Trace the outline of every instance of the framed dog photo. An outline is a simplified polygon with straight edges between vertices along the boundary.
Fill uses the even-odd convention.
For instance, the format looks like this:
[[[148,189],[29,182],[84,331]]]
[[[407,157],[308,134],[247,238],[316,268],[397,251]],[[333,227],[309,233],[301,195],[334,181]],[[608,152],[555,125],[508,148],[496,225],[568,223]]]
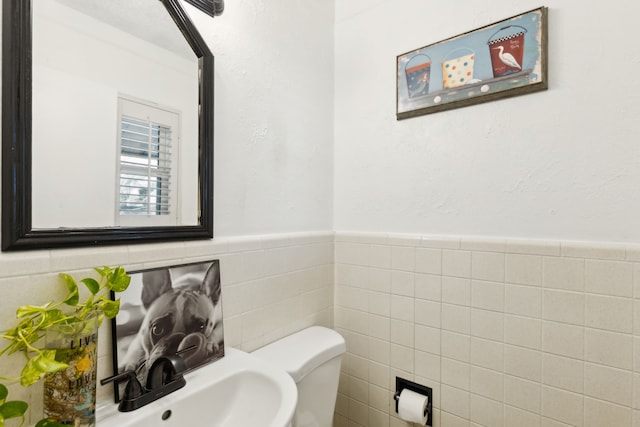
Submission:
[[[119,296],[121,301],[119,314],[112,320],[113,332],[113,356],[114,374],[134,370],[141,384],[145,386],[149,368],[158,357],[165,355],[178,354],[183,358],[189,371],[224,357],[224,340],[221,295],[220,266],[219,259],[201,262],[130,272],[131,281],[127,290]],[[114,387],[115,401],[119,402],[125,383]]]

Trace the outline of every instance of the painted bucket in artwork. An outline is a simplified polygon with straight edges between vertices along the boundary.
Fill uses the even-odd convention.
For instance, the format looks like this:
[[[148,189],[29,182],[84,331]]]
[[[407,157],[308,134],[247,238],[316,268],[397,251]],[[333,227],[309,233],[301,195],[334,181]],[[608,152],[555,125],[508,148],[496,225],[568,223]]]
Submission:
[[[473,73],[475,53],[472,49],[464,47],[455,49],[444,56],[442,63],[442,70],[443,88],[448,89],[462,86],[470,82],[473,78]]]
[[[510,25],[501,28],[490,37],[487,42],[489,49],[494,78],[515,73],[522,71],[526,28],[515,25]]]
[[[432,62],[430,57],[425,54],[417,54],[408,61],[405,67],[405,72],[409,98],[415,98],[426,95],[428,94],[429,90],[431,67]]]

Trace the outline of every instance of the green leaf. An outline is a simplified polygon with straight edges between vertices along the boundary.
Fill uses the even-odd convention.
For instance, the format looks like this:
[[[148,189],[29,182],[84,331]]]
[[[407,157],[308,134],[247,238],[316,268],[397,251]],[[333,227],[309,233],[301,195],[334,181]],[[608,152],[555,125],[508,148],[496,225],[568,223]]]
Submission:
[[[3,338],[9,340],[10,342],[0,353],[3,354],[6,352],[10,354],[27,349],[27,344],[31,344],[39,339],[38,331],[33,325],[33,320],[29,318],[23,320],[14,328],[3,335]]]
[[[5,400],[8,394],[8,390],[7,387],[2,384],[0,384],[0,404],[4,403]]]
[[[100,288],[99,282],[92,278],[86,278],[81,280],[81,282],[85,284],[85,285],[88,289],[93,295],[97,294]]]
[[[0,415],[5,419],[20,417],[24,416],[28,408],[28,404],[23,401],[9,401],[4,403],[4,404],[0,406]]]
[[[107,285],[109,289],[115,292],[121,292],[125,291],[128,287],[130,283],[131,277],[127,275],[125,269],[121,267],[118,267],[113,270],[112,274],[108,277]]]
[[[35,383],[47,373],[54,373],[67,368],[67,364],[58,362],[55,360],[56,350],[43,350],[41,353],[31,358],[25,365],[22,371],[20,380],[22,385],[25,386],[31,385]]]
[[[79,295],[78,286],[74,278],[69,275],[65,273],[61,273],[61,277],[62,276],[69,290],[69,293],[66,298],[63,302],[68,305],[74,306],[78,304],[79,299]]]
[[[114,318],[118,314],[120,306],[120,300],[118,299],[115,301],[110,300],[103,298],[100,299],[103,301],[103,311],[105,316],[110,319]]]
[[[15,327],[11,329],[3,332],[2,334],[2,338],[9,340],[10,340],[17,336],[18,327]]]
[[[16,314],[16,318],[24,318],[32,316],[42,312],[48,308],[49,304],[42,306],[38,306],[26,305],[18,307]]]
[[[93,269],[97,272],[98,272],[101,277],[106,277],[110,274],[112,270],[110,267],[106,266],[105,266],[101,268],[97,267]]]
[[[64,313],[61,310],[57,309],[50,309],[43,313],[44,320],[42,325],[46,327],[63,319],[66,317]]]

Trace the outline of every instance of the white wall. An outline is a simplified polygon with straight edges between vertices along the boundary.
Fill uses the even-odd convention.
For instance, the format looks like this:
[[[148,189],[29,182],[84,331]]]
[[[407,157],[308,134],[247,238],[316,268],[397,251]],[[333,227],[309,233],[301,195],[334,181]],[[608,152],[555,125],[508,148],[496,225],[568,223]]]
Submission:
[[[640,7],[628,2],[595,5],[555,0],[550,2],[550,87],[549,91],[397,122],[395,118],[395,55],[539,6],[535,3],[499,0],[488,6],[465,0],[461,3],[428,3],[417,0],[335,1],[335,35],[332,5],[322,0],[299,2],[291,0],[239,0],[228,3],[224,15],[212,19],[192,8],[188,9],[216,55],[215,233],[218,238],[213,241],[0,254],[0,285],[11,297],[0,302],[0,329],[6,328],[17,305],[42,303],[54,295],[58,271],[84,272],[98,262],[139,268],[222,255],[222,275],[230,292],[223,291],[223,301],[235,309],[224,312],[237,318],[227,323],[233,343],[252,348],[271,339],[260,320],[269,307],[247,298],[255,290],[287,288],[310,304],[309,311],[286,316],[300,326],[312,321],[329,323],[331,307],[314,305],[313,294],[302,294],[306,283],[315,283],[325,299],[330,292],[325,285],[332,246],[331,237],[280,234],[313,230],[366,230],[415,233],[423,246],[425,234],[470,235],[637,242],[639,230],[631,221],[638,217],[638,197],[633,197],[638,175],[639,150],[633,142],[638,82],[632,78],[613,89],[607,77],[621,66],[632,67],[639,48],[632,38],[632,18]],[[358,283],[339,282],[343,286],[380,283],[377,266],[350,277]],[[355,254],[358,263],[339,257],[341,263],[368,266],[380,258],[376,247]],[[403,254],[395,262],[416,263],[417,242],[400,241],[414,256]],[[389,293],[377,301],[384,307],[399,299]],[[277,234],[270,237],[240,239],[238,235]],[[497,252],[473,245],[454,249]],[[348,331],[358,339],[358,323]],[[634,264],[634,290],[637,286],[638,268]],[[373,390],[360,388],[361,383],[354,381],[354,391]],[[304,277],[290,280],[301,269]],[[446,244],[439,262],[444,264]]]
[[[540,6],[539,2],[501,0],[487,4],[469,0],[454,3],[413,0],[380,0],[373,2],[336,1],[335,64],[335,172],[334,221],[336,230],[498,236],[632,242],[640,240],[640,228],[634,226],[640,213],[638,193],[640,150],[634,130],[640,108],[637,97],[640,81],[632,76],[640,53],[640,45],[631,42],[634,18],[640,7],[633,2],[591,3],[552,0],[545,3],[549,8],[549,90],[533,94],[400,121],[395,120],[395,56]]]
[[[434,387],[435,427],[482,426],[640,426],[637,318],[640,275],[637,253],[640,231],[635,223],[640,210],[638,192],[640,153],[634,132],[639,111],[637,78],[615,83],[634,70],[640,51],[633,34],[633,19],[640,7],[629,2],[590,3],[550,0],[545,5],[549,7],[549,87],[547,91],[400,121],[395,120],[395,56],[540,6],[532,1],[458,2],[428,2],[417,0],[336,1],[335,13],[334,226],[336,231],[335,274],[335,325],[347,338],[335,426],[409,427],[395,415],[392,398],[396,375]]]
[[[323,0],[299,2],[288,0],[242,0],[228,3],[223,15],[212,20],[201,13],[191,13],[216,56],[215,94],[215,234],[221,236],[281,232],[291,230],[326,230],[332,228],[333,153],[333,5]]]
[[[129,270],[220,257],[227,344],[250,350],[291,332],[313,324],[331,325],[333,320],[333,238],[330,232],[332,226],[333,52],[333,5],[323,0],[301,3],[291,0],[229,2],[223,15],[213,19],[191,7],[187,9],[216,56],[215,87],[215,238],[211,241],[183,242],[147,245],[125,245],[67,250],[62,249],[0,254],[0,287],[6,296],[0,303],[0,331],[12,326],[15,309],[22,304],[39,304],[64,295],[64,287],[58,280],[58,272],[70,272],[84,278],[93,266],[122,264]],[[38,388],[22,389],[14,384],[11,397],[30,399],[35,411],[32,420],[38,419],[43,392]],[[101,378],[110,372],[110,337],[106,327],[99,345]],[[109,392],[107,387],[99,389],[101,403],[108,401]]]

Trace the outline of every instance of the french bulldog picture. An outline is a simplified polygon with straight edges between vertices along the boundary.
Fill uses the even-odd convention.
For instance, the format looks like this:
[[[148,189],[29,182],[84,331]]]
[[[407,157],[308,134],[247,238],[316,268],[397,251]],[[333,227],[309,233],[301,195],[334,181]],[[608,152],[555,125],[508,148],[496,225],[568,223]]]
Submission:
[[[219,261],[215,260],[202,263],[191,264],[131,273],[133,283],[137,282],[138,301],[126,303],[121,297],[121,314],[127,318],[120,322],[116,319],[116,337],[118,360],[118,372],[133,370],[142,384],[145,384],[149,368],[159,356],[177,354],[184,359],[188,370],[224,357],[223,320],[222,316],[220,270]]]

